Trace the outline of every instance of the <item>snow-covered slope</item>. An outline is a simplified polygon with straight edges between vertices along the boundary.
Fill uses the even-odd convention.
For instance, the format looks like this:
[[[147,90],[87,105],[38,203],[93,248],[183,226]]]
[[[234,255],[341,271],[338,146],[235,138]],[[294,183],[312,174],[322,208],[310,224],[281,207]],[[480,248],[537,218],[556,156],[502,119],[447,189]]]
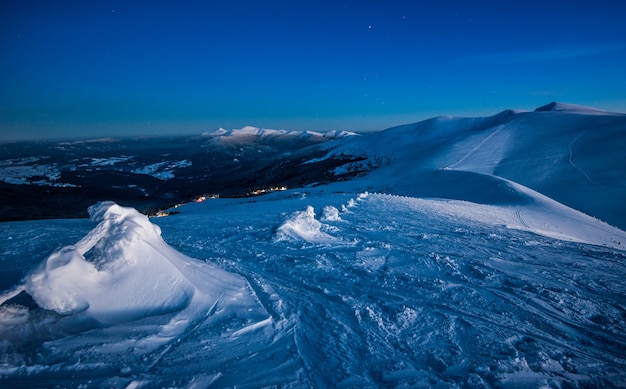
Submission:
[[[626,116],[578,106],[554,103],[532,112],[508,111],[486,118],[468,118],[440,117],[414,124],[394,128],[368,136],[348,139],[340,146],[330,151],[329,155],[361,155],[367,159],[351,169],[367,170],[372,166],[380,167],[362,180],[374,190],[413,196],[461,199],[482,203],[504,203],[520,201],[520,196],[502,178],[530,188],[568,206],[621,228],[626,229],[626,208],[621,205],[626,196]]]
[[[107,370],[114,365],[122,375],[138,369],[148,373],[165,353],[171,353],[177,344],[197,331],[216,331],[224,336],[243,337],[258,326],[265,327],[272,324],[272,318],[261,304],[245,278],[225,271],[214,265],[190,258],[173,249],[162,240],[160,228],[132,208],[123,208],[109,201],[90,207],[91,220],[99,223],[78,242],[55,251],[25,277],[21,284],[0,296],[0,334],[3,357],[0,376],[51,374],[55,368],[51,366],[36,365],[17,370],[11,365],[26,362],[27,355],[15,353],[29,347],[34,342],[46,342],[45,360],[75,361],[75,370]],[[27,379],[21,383],[30,387]]]
[[[138,388],[175,387],[466,387],[470,388],[583,387],[624,387],[626,382],[626,232],[593,217],[613,210],[617,225],[621,219],[624,177],[624,116],[613,114],[589,114],[585,108],[559,105],[533,112],[507,111],[489,118],[438,118],[377,133],[325,142],[327,155],[316,154],[317,162],[333,156],[353,161],[334,172],[362,171],[357,179],[274,192],[251,199],[207,199],[171,209],[171,217],[149,219],[132,209],[104,201],[90,208],[91,220],[58,220],[0,223],[0,309],[0,387],[115,387]],[[264,135],[250,130],[255,139]]]
[[[45,241],[50,248],[81,228],[89,232],[76,244],[57,250],[25,277],[25,281],[1,299],[16,296],[0,305],[0,331],[2,355],[0,384],[12,387],[70,386],[103,387],[360,387],[401,386],[506,387],[620,386],[625,382],[626,338],[623,303],[626,298],[624,251],[549,237],[562,214],[514,207],[487,205],[455,200],[425,199],[376,194],[336,193],[337,186],[274,193],[249,202],[232,199],[212,199],[179,207],[175,216],[150,220],[112,204],[100,204],[91,223],[44,222],[53,226],[42,239],[40,221],[13,223],[0,243],[3,263],[36,259],[42,248],[24,243]],[[580,232],[586,240],[602,237],[601,223],[582,228],[575,222],[561,229],[566,234]],[[608,237],[624,239],[624,232],[609,231]],[[154,223],[159,225],[168,246],[160,238]],[[550,233],[536,234],[543,227]],[[26,292],[35,295],[29,303]]]

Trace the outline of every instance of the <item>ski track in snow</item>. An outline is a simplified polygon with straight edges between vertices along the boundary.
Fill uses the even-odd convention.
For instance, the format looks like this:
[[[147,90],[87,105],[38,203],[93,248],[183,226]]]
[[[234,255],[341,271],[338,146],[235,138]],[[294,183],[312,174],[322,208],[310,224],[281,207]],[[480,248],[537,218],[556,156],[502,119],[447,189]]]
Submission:
[[[258,261],[233,263],[236,272],[249,272],[265,279],[284,301],[284,306],[296,329],[294,341],[303,364],[307,383],[315,386],[363,386],[447,383],[481,383],[498,386],[585,381],[598,373],[583,366],[620,364],[624,361],[623,334],[621,350],[608,356],[605,349],[619,331],[595,328],[594,321],[602,321],[604,307],[583,297],[584,282],[572,283],[572,278],[579,278],[581,262],[559,254],[565,247],[568,254],[580,246],[504,229],[499,234],[486,231],[480,226],[447,219],[443,213],[433,216],[432,204],[412,199],[373,195],[355,202],[340,217],[347,222],[332,224],[344,239],[358,242],[354,249],[295,238],[279,242],[285,246],[262,249]],[[239,248],[248,247],[249,236],[242,231],[238,237]],[[555,255],[560,258],[559,264],[544,263],[543,259]],[[604,344],[596,349],[581,345],[580,341]],[[528,246],[539,253],[534,258],[524,253]],[[613,285],[624,292],[620,280],[613,278]],[[499,239],[510,244],[513,235],[512,248],[497,244]],[[387,226],[374,220],[394,220]],[[621,322],[618,309],[614,318]],[[243,249],[242,258],[251,255]],[[573,268],[564,272],[562,266]]]
[[[498,126],[495,130],[491,132],[488,136],[483,139],[468,152],[457,161],[453,164],[449,166],[444,168],[445,169],[453,169],[464,161],[478,150],[487,142],[501,131],[503,127],[502,126]]]
[[[52,337],[14,349],[4,342],[0,381],[12,386],[34,386],[52,382],[66,387],[82,376],[91,386],[152,387],[172,386],[251,387],[282,385],[293,387],[464,386],[472,387],[603,386],[619,386],[625,382],[626,346],[626,287],[623,280],[625,254],[615,249],[559,240],[491,224],[473,216],[490,208],[457,201],[428,200],[379,194],[309,196],[281,199],[277,194],[256,204],[218,199],[179,208],[181,213],[172,217],[152,220],[160,225],[165,240],[182,254],[214,264],[247,280],[247,292],[260,306],[242,309],[221,298],[176,322],[176,312],[68,335],[57,333],[54,326],[30,317],[30,324],[51,332]],[[3,307],[3,322],[21,319]],[[511,211],[511,218],[527,226],[520,212]],[[284,234],[280,228],[306,233]],[[5,242],[3,252],[11,252],[11,245]],[[64,234],[62,224],[56,234]]]
[[[594,185],[600,185],[591,179],[587,173],[574,163],[573,152],[572,148],[575,143],[591,129],[598,125],[592,125],[574,137],[570,143],[568,144],[568,148],[569,152],[568,161],[571,166],[577,170],[585,177],[587,181]]]

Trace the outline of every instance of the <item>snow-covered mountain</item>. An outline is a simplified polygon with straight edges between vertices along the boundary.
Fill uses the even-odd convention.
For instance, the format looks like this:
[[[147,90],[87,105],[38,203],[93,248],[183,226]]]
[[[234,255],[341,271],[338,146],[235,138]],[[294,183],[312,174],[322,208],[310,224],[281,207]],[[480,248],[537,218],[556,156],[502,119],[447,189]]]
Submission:
[[[315,166],[328,168],[328,183],[274,191],[251,198],[208,198],[166,211],[173,216],[149,219],[135,210],[105,201],[90,207],[91,219],[63,219],[0,223],[0,350],[0,385],[10,387],[429,387],[514,388],[525,387],[621,387],[626,383],[626,249],[626,232],[601,220],[620,227],[626,165],[619,149],[626,143],[625,116],[570,105],[552,104],[532,112],[507,111],[489,118],[457,118],[443,117],[367,135],[343,137],[297,150],[300,169]],[[258,140],[268,134],[249,129]]]
[[[211,138],[215,138],[221,141],[228,141],[235,143],[252,139],[257,143],[259,139],[276,138],[297,138],[304,139],[313,138],[320,142],[330,139],[337,139],[357,135],[352,132],[335,130],[323,133],[312,131],[294,131],[267,129],[250,126],[246,126],[240,129],[233,129],[229,130],[220,128],[212,132],[206,132],[201,135],[204,137]]]
[[[575,113],[587,115],[609,115],[613,116],[618,115],[623,115],[623,114],[606,111],[591,107],[578,105],[574,104],[570,104],[558,102],[552,102],[544,106],[540,107],[535,110],[537,112],[548,112],[546,111],[558,112],[558,111],[570,113]]]
[[[626,196],[626,116],[569,104],[553,103],[529,112],[507,110],[492,117],[480,118],[440,117],[383,131],[368,137],[349,139],[340,146],[331,150],[327,156],[349,155],[365,158],[340,170],[368,170],[373,166],[380,167],[365,179],[373,190],[412,196],[450,198],[483,203],[503,203],[522,200],[510,182],[522,185],[566,205],[626,230],[626,208],[621,205]]]

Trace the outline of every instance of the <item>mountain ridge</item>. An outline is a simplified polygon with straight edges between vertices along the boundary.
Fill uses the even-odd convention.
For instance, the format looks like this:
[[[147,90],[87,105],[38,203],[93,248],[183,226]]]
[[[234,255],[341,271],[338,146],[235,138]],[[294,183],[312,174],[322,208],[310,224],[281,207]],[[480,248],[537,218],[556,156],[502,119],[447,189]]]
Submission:
[[[360,171],[374,170],[369,178],[363,178],[363,185],[410,196],[451,198],[485,203],[499,200],[493,197],[496,192],[505,199],[510,197],[506,192],[492,190],[507,187],[504,183],[497,184],[492,178],[480,178],[475,174],[509,180],[550,197],[559,202],[626,230],[626,213],[620,205],[626,194],[626,157],[622,151],[626,146],[626,116],[604,112],[600,115],[584,107],[558,103],[547,105],[556,110],[547,115],[545,111],[504,111],[490,117],[474,118],[440,117],[397,127],[344,142],[328,152],[329,156],[345,155],[364,158],[352,169]],[[386,182],[383,189],[377,182]],[[481,191],[489,194],[481,197]]]
[[[624,115],[622,114],[599,109],[592,107],[581,105],[567,103],[557,102],[552,102],[548,104],[537,108],[536,107],[535,112],[565,112],[585,114],[608,115]]]
[[[507,110],[485,117],[463,117],[441,116],[372,133],[357,134],[337,131],[326,133],[264,129],[250,126],[229,130],[222,129],[192,137],[143,138],[123,139],[103,138],[73,142],[23,143],[18,146],[2,144],[0,150],[6,159],[0,161],[0,178],[2,182],[0,216],[2,220],[63,216],[63,207],[74,210],[66,215],[86,217],[85,208],[96,201],[111,200],[149,212],[206,195],[245,197],[275,187],[301,187],[355,179],[355,184],[387,192],[414,196],[458,199],[481,203],[503,203],[517,198],[503,179],[525,186],[566,205],[626,230],[626,212],[620,205],[626,194],[626,157],[622,151],[626,146],[626,116],[577,105],[553,102],[531,111]],[[68,195],[76,200],[68,203]]]

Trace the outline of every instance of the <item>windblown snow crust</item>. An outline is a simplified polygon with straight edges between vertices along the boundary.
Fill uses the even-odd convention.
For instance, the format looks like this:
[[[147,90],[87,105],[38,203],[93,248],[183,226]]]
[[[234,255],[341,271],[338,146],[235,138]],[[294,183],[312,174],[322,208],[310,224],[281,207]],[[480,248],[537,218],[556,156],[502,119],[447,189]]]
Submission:
[[[622,368],[626,362],[623,302],[626,298],[624,251],[626,233],[558,204],[536,197],[534,205],[489,205],[457,200],[424,199],[383,194],[330,193],[321,188],[305,192],[285,191],[257,198],[257,202],[217,199],[178,207],[178,215],[154,220],[160,227],[133,211],[107,202],[90,209],[97,226],[76,244],[57,251],[25,277],[25,282],[1,298],[0,310],[1,383],[26,387],[89,381],[93,387],[251,387],[281,385],[295,387],[458,386],[479,387],[618,386],[626,380]],[[9,264],[13,255],[36,257],[39,247],[26,248],[18,242],[38,233],[34,227],[15,232],[0,245]],[[45,238],[52,244],[77,227],[50,220],[57,228]],[[171,247],[161,240],[160,228],[164,234]]]
[[[197,289],[186,275],[186,259],[169,248],[160,238],[160,229],[150,223],[146,217],[131,209],[126,209],[112,203],[101,203],[89,209],[92,220],[99,222],[95,229],[73,246],[65,247],[54,253],[36,270],[27,277],[24,289],[35,301],[42,308],[54,311],[60,314],[94,320],[98,324],[109,325],[150,315],[179,311],[188,306]],[[217,300],[220,287],[216,290],[206,289],[210,293],[207,298]],[[84,256],[89,253],[89,260]]]
[[[296,212],[288,217],[277,229],[276,236],[276,241],[282,241],[295,239],[299,239],[310,243],[321,244],[329,244],[336,245],[349,244],[349,242],[345,242],[339,237],[332,236],[331,233],[336,231],[336,229],[319,221],[316,217],[315,210],[312,206],[309,206],[303,211]],[[330,206],[324,208],[324,219],[336,221],[341,219],[336,208]]]
[[[3,340],[4,367],[0,366],[0,375],[51,373],[50,360],[77,360],[85,364],[78,370],[90,368],[100,370],[117,369],[122,372],[147,371],[184,338],[206,326],[215,326],[219,321],[218,331],[243,333],[252,321],[270,324],[269,315],[259,303],[246,280],[208,263],[192,259],[173,249],[162,240],[160,228],[132,208],[125,208],[111,202],[102,202],[89,208],[91,220],[98,223],[90,232],[74,245],[66,246],[54,252],[29,274],[21,285],[0,297],[0,335]],[[37,351],[46,362],[41,366],[21,367],[16,362],[28,358],[34,342],[45,349]]]

